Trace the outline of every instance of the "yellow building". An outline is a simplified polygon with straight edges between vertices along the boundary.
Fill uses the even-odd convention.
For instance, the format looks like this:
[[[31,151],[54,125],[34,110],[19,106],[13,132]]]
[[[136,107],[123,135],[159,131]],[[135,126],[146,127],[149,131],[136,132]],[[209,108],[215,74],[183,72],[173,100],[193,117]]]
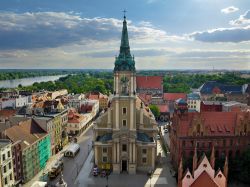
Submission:
[[[106,169],[112,168],[114,173],[119,173],[123,171],[133,174],[137,171],[147,171],[155,169],[156,151],[156,143],[155,138],[157,131],[157,124],[151,111],[147,108],[143,104],[136,94],[136,74],[134,57],[131,57],[128,37],[126,17],[124,16],[123,26],[120,50],[119,56],[115,59],[114,78],[114,95],[111,101],[111,105],[108,107],[107,111],[98,118],[95,123],[94,129],[95,143],[94,141],[95,161],[99,168]]]

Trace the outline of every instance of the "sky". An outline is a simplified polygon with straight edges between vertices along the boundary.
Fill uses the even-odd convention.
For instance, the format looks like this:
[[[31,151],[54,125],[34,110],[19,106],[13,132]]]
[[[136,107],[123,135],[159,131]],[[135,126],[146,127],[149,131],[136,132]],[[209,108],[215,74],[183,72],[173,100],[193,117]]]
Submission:
[[[134,55],[137,69],[213,69],[250,70],[250,0],[122,0],[5,0],[0,0],[0,69],[25,69],[29,68],[44,69],[55,69],[59,68],[70,69],[113,69],[115,58],[119,53],[119,49],[124,9],[128,12],[126,14],[128,25],[128,30],[131,52]]]

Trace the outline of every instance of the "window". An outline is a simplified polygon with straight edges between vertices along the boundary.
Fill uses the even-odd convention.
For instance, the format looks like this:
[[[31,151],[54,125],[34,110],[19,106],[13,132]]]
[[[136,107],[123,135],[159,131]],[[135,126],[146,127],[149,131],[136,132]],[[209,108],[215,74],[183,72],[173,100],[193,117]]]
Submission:
[[[10,157],[10,151],[8,151],[8,157]]]
[[[126,152],[127,150],[127,146],[128,145],[124,144],[122,146],[122,151]]]
[[[126,115],[127,111],[128,110],[124,107],[123,109],[122,107],[122,114],[125,115]]]
[[[4,178],[5,184],[6,186],[8,182],[7,180],[7,177]]]
[[[142,154],[145,154],[143,155],[147,154],[147,149],[142,149]]]
[[[4,166],[4,173],[6,173],[6,166]]]
[[[103,156],[102,159],[103,163],[105,163],[109,160],[107,160],[107,156]]]
[[[145,163],[143,164],[147,163],[147,158],[145,157],[142,158],[142,163]]]
[[[102,149],[103,153],[107,153],[107,148],[105,147]]]
[[[5,154],[2,155],[2,160],[5,161]]]
[[[10,174],[10,180],[12,180],[12,174]]]
[[[11,162],[9,162],[9,169],[11,169]]]
[[[125,120],[122,121],[123,127],[126,127],[127,125],[127,121]]]

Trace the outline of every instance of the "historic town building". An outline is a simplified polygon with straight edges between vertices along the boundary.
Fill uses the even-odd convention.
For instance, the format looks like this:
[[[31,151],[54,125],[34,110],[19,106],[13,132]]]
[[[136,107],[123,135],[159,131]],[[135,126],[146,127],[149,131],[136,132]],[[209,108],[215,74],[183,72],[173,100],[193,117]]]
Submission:
[[[97,120],[94,128],[95,140],[94,144],[95,162],[100,168],[112,168],[114,173],[119,173],[123,171],[133,174],[140,170],[143,171],[148,171],[155,168],[156,152],[156,144],[155,137],[157,130],[157,125],[153,115],[151,112],[136,95],[136,74],[134,57],[131,57],[128,37],[126,17],[124,16],[120,50],[119,56],[115,58],[114,79],[114,94],[112,99],[106,112],[101,115]]]
[[[192,112],[188,113],[187,108],[183,105],[177,105],[173,119],[170,131],[170,147],[171,159],[176,169],[178,166],[178,164],[181,158],[188,158],[193,156],[195,145],[197,148],[197,154],[201,155],[202,152],[209,153],[214,146],[215,152],[215,156],[218,158],[222,158],[226,156],[230,159],[240,155],[250,144],[250,112]]]
[[[220,167],[216,172],[215,169],[215,160],[214,149],[212,149],[210,159],[209,161],[207,157],[203,152],[203,154],[198,163],[198,160],[196,150],[193,157],[193,167],[191,171],[190,171],[188,167],[184,173],[183,172],[183,162],[181,158],[178,169],[178,187],[207,187],[205,186],[214,187],[225,187],[227,186],[228,166],[228,160],[226,157],[223,169],[221,172]]]

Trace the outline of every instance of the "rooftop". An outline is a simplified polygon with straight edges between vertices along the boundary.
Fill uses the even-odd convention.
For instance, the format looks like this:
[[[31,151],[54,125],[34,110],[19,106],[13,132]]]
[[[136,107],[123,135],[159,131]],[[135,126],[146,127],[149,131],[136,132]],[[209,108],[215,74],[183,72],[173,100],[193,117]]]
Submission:
[[[33,120],[32,119],[28,119],[28,120],[20,122],[19,123],[19,124],[12,127],[6,130],[6,136],[13,142],[19,141],[20,140],[22,141],[21,144],[22,149],[24,149],[29,146],[33,144],[33,143],[47,135],[45,131]]]
[[[162,87],[163,77],[161,76],[136,76],[136,82],[137,88],[142,89],[140,88],[145,89],[162,89]]]
[[[185,101],[187,97],[188,96],[184,93],[164,93],[163,98],[165,100],[170,101],[174,101],[180,98],[184,99]]]

